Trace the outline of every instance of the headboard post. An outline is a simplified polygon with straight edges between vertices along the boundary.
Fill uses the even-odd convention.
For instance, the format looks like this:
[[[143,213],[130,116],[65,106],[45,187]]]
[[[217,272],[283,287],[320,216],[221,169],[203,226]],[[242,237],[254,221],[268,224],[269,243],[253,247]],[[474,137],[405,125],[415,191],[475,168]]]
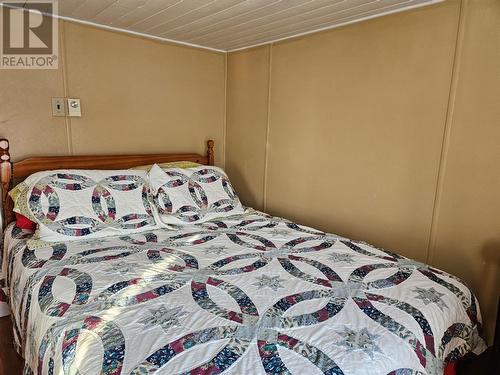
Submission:
[[[13,220],[12,202],[8,195],[11,186],[12,178],[12,164],[10,160],[9,145],[9,141],[6,139],[0,139],[0,179],[2,190],[1,199],[3,218],[3,225],[5,226]]]
[[[215,162],[214,161],[215,157],[214,152],[214,141],[212,140],[208,140],[207,143],[207,151],[208,165],[213,166]]]

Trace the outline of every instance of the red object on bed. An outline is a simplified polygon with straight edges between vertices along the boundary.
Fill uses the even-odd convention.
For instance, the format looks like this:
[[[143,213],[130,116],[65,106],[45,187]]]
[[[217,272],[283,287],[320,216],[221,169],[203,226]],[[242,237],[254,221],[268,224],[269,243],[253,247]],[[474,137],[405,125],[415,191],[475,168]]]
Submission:
[[[18,213],[16,213],[16,226],[19,228],[34,231],[36,228],[36,223],[33,222],[26,217]]]
[[[456,375],[456,366],[455,362],[450,362],[452,363],[448,363],[444,371],[444,375]]]

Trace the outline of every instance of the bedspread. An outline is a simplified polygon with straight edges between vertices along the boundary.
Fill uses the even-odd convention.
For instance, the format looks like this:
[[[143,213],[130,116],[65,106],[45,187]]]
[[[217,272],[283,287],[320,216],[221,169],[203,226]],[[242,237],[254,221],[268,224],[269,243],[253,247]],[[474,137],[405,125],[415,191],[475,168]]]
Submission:
[[[10,311],[7,303],[7,299],[6,295],[4,291],[5,283],[5,278],[1,268],[0,266],[0,318],[6,316],[10,314]],[[2,263],[3,253],[4,252],[0,251],[0,264]],[[4,248],[3,247],[3,239],[4,238],[0,239],[0,249]]]
[[[12,226],[8,227],[4,264],[18,350],[26,360],[26,373],[44,374],[256,374],[442,374],[444,365],[471,351],[481,352],[485,345],[479,335],[480,315],[476,299],[467,286],[455,277],[430,266],[366,244],[301,226],[287,220],[248,210],[245,214],[205,223],[90,241],[75,241],[30,251],[24,234]]]

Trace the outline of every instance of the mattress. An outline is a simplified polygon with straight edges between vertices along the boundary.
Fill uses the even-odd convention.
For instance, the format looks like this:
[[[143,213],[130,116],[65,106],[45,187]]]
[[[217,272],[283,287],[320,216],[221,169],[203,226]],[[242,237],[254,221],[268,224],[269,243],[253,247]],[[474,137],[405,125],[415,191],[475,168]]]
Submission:
[[[28,234],[11,225],[6,229],[4,267],[12,312],[17,350],[26,359],[26,373],[48,374],[342,374],[442,374],[445,365],[472,351],[479,353],[486,348],[479,334],[481,319],[477,300],[469,288],[457,278],[430,266],[361,242],[326,233],[256,211],[248,209],[244,214],[204,223],[89,241],[73,241],[30,250]]]

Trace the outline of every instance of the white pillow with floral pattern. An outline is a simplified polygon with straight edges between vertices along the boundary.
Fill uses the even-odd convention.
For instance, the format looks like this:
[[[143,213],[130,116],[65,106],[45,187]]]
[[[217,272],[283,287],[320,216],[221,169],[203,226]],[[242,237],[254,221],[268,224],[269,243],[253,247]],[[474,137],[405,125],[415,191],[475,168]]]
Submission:
[[[32,175],[10,192],[15,204],[14,211],[20,213],[38,224],[34,239],[50,242],[57,242],[78,239],[89,239],[107,236],[135,233],[139,230],[147,230],[157,228],[151,206],[150,187],[147,178],[147,172],[136,170],[57,170],[39,172]]]
[[[148,173],[156,210],[160,222],[164,224],[175,224],[179,225],[191,223],[199,223],[222,217],[243,213],[244,209],[227,176],[222,169],[212,166],[202,166],[184,169],[178,168],[171,168],[163,169],[155,164]]]

